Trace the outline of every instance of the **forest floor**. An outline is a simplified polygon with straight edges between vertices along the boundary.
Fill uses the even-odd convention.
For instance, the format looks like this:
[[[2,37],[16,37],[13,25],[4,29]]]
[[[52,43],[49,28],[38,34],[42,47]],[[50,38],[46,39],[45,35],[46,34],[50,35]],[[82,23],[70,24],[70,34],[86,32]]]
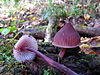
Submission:
[[[23,63],[17,62],[13,56],[13,48],[15,44],[22,35],[22,34],[26,34],[33,35],[37,40],[40,52],[49,57],[57,62],[66,66],[80,75],[100,75],[100,35],[96,36],[95,35],[91,36],[84,34],[81,33],[81,44],[79,47],[66,50],[66,54],[62,60],[58,55],[61,49],[61,48],[53,46],[52,43],[48,42],[44,42],[45,32],[48,22],[47,20],[43,20],[41,17],[40,7],[42,10],[42,7],[41,6],[33,9],[31,6],[26,9],[22,7],[25,7],[28,4],[24,5],[23,3],[23,6],[20,8],[20,7],[12,9],[10,8],[12,8],[10,5],[8,10],[7,7],[4,6],[0,7],[0,46],[0,75],[63,75],[65,74],[61,72],[55,68],[52,67],[47,63],[42,60],[38,57],[32,62],[32,63],[36,65],[33,68],[31,67],[30,66],[31,63]],[[76,17],[73,16],[69,17],[66,18],[71,20],[69,21],[76,21],[78,25],[88,27],[96,28],[100,28],[100,15],[97,13],[94,18],[91,14],[89,14],[82,15],[75,13],[77,14]],[[57,31],[62,28],[62,26],[59,18],[57,25],[58,26],[58,30]],[[93,14],[94,13],[96,12],[92,10]],[[97,10],[98,8],[95,7]],[[94,9],[94,7],[92,8]]]

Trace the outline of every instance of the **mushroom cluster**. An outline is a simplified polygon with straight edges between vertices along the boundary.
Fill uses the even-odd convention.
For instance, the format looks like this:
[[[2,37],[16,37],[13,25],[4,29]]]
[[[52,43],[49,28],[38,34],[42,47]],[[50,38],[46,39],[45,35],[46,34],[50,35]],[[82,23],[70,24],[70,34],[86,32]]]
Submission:
[[[65,55],[67,47],[68,48],[74,48],[78,46],[79,46],[80,41],[80,37],[78,33],[73,27],[71,23],[66,23],[56,34],[54,37],[52,44],[55,46],[60,47],[62,48],[59,54],[59,57],[63,58],[64,54]]]

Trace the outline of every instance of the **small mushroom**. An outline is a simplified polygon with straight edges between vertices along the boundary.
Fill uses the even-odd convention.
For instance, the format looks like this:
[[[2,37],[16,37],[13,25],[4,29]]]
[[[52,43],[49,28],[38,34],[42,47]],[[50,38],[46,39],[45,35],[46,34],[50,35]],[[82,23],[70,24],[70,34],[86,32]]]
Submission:
[[[15,45],[14,47],[13,54],[16,60],[20,62],[22,62],[29,61],[34,59],[36,54],[25,49],[22,48],[26,47],[33,48],[33,49],[38,50],[38,47],[36,39],[34,37],[26,35],[23,35]]]
[[[64,54],[66,53],[66,49],[69,48],[73,48],[79,46],[80,41],[80,37],[78,33],[73,27],[71,23],[66,23],[56,34],[54,37],[52,44],[55,46],[60,47],[62,48],[59,54],[59,57],[63,58]]]
[[[50,58],[44,55],[37,50],[38,48],[36,40],[31,36],[25,35],[23,35],[15,45],[14,48],[13,52],[14,56],[15,57],[17,61],[21,62],[25,62],[25,61],[34,59],[35,55],[36,54],[41,57],[41,59],[45,61],[50,65],[58,69],[68,75],[79,75],[73,71],[65,66],[60,64],[57,62],[56,62]]]

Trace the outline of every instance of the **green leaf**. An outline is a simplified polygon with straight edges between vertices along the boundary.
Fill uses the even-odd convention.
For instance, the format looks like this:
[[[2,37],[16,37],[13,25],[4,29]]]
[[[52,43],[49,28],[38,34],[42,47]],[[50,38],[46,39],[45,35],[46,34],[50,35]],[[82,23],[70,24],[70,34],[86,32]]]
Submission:
[[[94,4],[90,4],[89,6],[90,8],[94,8],[96,6]]]
[[[50,75],[50,73],[46,70],[44,70],[44,74],[42,75]]]
[[[25,22],[25,20],[20,20],[20,24],[21,23]]]
[[[15,2],[19,2],[21,0],[15,0]]]
[[[7,35],[10,31],[10,30],[6,28],[7,29],[5,29],[0,33],[3,35]]]
[[[16,30],[16,26],[9,26],[8,29],[12,32]]]
[[[14,21],[10,24],[13,26],[17,24],[16,21]]]
[[[1,30],[0,28],[0,32],[1,32],[5,29],[3,27]]]

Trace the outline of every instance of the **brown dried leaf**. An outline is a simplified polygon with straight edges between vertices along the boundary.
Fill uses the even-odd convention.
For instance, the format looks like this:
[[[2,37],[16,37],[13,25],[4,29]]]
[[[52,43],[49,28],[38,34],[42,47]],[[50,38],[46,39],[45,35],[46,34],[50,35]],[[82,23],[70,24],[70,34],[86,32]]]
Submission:
[[[84,14],[84,18],[85,20],[89,20],[90,19],[90,15],[88,14]]]

